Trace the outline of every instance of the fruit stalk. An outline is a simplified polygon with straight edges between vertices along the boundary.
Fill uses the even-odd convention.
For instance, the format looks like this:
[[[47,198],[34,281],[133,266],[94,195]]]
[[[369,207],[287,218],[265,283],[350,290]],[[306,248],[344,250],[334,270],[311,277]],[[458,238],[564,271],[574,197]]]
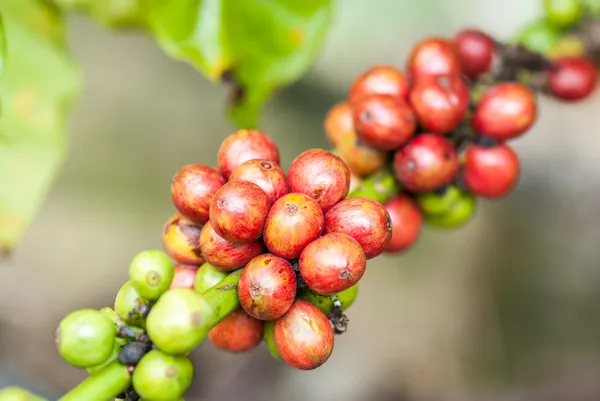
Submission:
[[[128,366],[120,364],[118,361],[114,361],[103,369],[95,374],[90,376],[63,396],[57,401],[79,401],[83,400],[90,401],[107,401],[112,399],[117,395],[128,389],[131,384],[131,371]]]

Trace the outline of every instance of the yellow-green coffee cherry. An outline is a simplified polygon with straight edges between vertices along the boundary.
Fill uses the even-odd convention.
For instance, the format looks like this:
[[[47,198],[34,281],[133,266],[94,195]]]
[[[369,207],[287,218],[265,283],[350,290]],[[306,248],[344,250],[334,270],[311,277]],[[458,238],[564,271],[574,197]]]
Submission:
[[[425,215],[425,221],[431,226],[439,228],[453,228],[461,226],[467,223],[471,219],[475,212],[476,200],[474,196],[465,193],[460,196],[450,207],[446,213],[430,215]]]
[[[144,355],[136,367],[132,377],[133,386],[138,395],[145,401],[159,401],[176,400],[180,399],[187,390],[191,384],[193,379],[193,366],[190,360],[185,356],[179,356],[169,355],[159,350],[152,350]]]
[[[517,42],[529,50],[535,52],[546,54],[554,48],[562,36],[560,30],[555,26],[545,20],[539,20],[524,27],[519,33],[517,37]]]
[[[169,287],[174,276],[174,264],[167,254],[159,250],[146,250],[137,254],[133,259],[129,268],[129,274],[130,280],[143,298],[152,301],[157,300]]]
[[[579,21],[582,18],[584,9],[584,5],[582,0],[543,0],[543,5],[547,20],[554,25],[565,28],[573,25]]]
[[[202,293],[213,287],[226,277],[227,277],[228,273],[223,271],[212,265],[208,263],[204,263],[204,264],[200,266],[196,273],[194,285],[194,288],[197,292]]]
[[[417,196],[417,203],[420,209],[426,214],[439,214],[447,212],[452,203],[460,197],[462,193],[456,186],[448,186],[442,191],[422,193]]]

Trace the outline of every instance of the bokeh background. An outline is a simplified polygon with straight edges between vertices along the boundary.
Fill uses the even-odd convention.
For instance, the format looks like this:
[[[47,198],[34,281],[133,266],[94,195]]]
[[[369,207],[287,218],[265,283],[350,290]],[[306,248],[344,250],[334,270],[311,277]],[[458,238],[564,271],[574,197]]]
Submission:
[[[382,256],[370,262],[356,303],[348,312],[351,322],[348,333],[336,338],[335,352],[326,365],[312,372],[299,372],[273,361],[263,345],[246,355],[231,355],[215,350],[207,341],[193,355],[197,379],[186,400],[295,400],[500,401],[600,400],[600,176],[600,100],[598,96],[575,106],[541,99],[541,119],[527,136],[513,143],[522,158],[522,178],[515,192],[502,201],[480,202],[475,220],[457,231],[426,230],[413,250],[398,256]],[[62,316],[76,308],[112,305],[117,289],[126,280],[129,261],[140,250],[160,247],[161,226],[173,211],[168,190],[171,178],[182,165],[195,162],[214,165],[219,142],[234,130],[222,110],[227,94],[224,88],[210,84],[189,66],[169,60],[149,38],[135,33],[110,33],[76,14],[69,19],[72,48],[85,73],[85,88],[71,119],[69,159],[36,220],[14,257],[0,266],[0,388],[13,384],[26,386],[54,399],[85,377],[85,373],[70,367],[59,358],[54,346],[54,330]],[[523,25],[541,12],[540,0],[340,0],[335,22],[320,58],[303,81],[279,94],[266,109],[263,128],[279,144],[285,169],[299,152],[311,147],[327,147],[321,123],[329,107],[343,98],[353,78],[377,62],[403,66],[412,44],[429,34],[451,35],[462,27],[480,27],[501,38],[509,38]]]

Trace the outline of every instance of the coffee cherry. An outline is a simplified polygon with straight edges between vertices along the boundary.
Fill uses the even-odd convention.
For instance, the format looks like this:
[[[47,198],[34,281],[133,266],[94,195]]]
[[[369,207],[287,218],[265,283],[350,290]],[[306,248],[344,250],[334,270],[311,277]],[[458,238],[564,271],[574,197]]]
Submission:
[[[431,191],[442,187],[449,183],[455,176],[458,170],[458,160],[456,151],[452,143],[444,137],[431,133],[427,133],[418,136],[413,139],[405,146],[397,151],[394,156],[393,167],[396,177],[407,190],[415,192],[422,192]]]
[[[196,273],[194,283],[194,288],[198,293],[203,293],[217,284],[225,278],[228,274],[228,273],[208,263],[204,263],[203,265],[199,267]]]
[[[230,176],[230,181],[237,180],[249,181],[259,186],[268,196],[271,204],[282,196],[288,192],[286,178],[285,174],[281,167],[273,162],[259,159],[252,159],[240,165],[233,170]]]
[[[263,254],[252,259],[246,266],[240,276],[238,287],[238,294],[241,306],[252,317],[262,320],[270,320],[277,319],[288,311],[295,299],[297,282],[295,273],[291,264],[286,260],[271,254]]]
[[[472,217],[474,215],[476,203],[476,198],[472,195],[463,193],[459,198],[455,200],[446,212],[441,214],[437,214],[425,215],[426,222],[431,226],[439,228],[455,228],[466,224]]]
[[[554,25],[561,27],[567,27],[573,25],[583,17],[583,2],[580,0],[543,0],[543,5],[547,20]]]
[[[476,79],[481,75],[491,70],[495,48],[493,40],[486,34],[480,30],[472,29],[461,30],[456,36],[455,39],[457,51],[461,66],[462,72],[472,80]]]
[[[194,265],[201,265],[204,261],[200,252],[199,241],[199,237],[203,226],[193,222],[179,213],[177,213],[169,218],[163,227],[162,244],[166,253],[178,263]]]
[[[405,100],[407,99],[410,88],[410,84],[404,73],[392,66],[386,65],[380,65],[372,68],[355,79],[350,88],[348,98],[349,102],[354,102],[368,95],[374,94],[387,95]]]
[[[595,89],[597,82],[597,73],[595,65],[589,60],[585,58],[568,57],[555,60],[553,67],[548,73],[547,88],[550,94],[559,99],[567,101],[576,101],[581,100],[589,96]]]
[[[159,350],[150,350],[141,360],[137,365],[132,376],[132,381],[133,387],[138,395],[145,401],[153,401],[176,400],[182,397],[191,385],[194,375],[192,363],[187,356],[177,356],[169,355]]]
[[[238,244],[246,244],[257,240],[262,234],[266,217],[271,204],[269,197],[259,186],[250,181],[229,181],[229,182],[219,189],[212,199],[210,210],[210,222],[215,232],[220,236],[230,242]]]
[[[146,318],[135,311],[141,306],[148,303],[139,293],[136,286],[131,281],[127,281],[119,290],[115,298],[114,309],[119,318],[125,323],[129,325],[144,328],[146,322]]]
[[[562,36],[561,30],[543,18],[523,28],[519,33],[516,40],[518,43],[530,51],[542,54],[546,54],[554,48]]]
[[[393,150],[405,144],[412,136],[416,128],[416,116],[411,106],[404,100],[387,95],[378,95],[374,94],[362,98],[354,103],[353,109],[353,119],[356,131],[360,139],[366,144],[374,149],[383,150]]]
[[[391,239],[384,251],[390,253],[395,253],[405,251],[415,244],[421,231],[422,223],[422,215],[419,209],[415,204],[414,200],[408,196],[403,194],[398,194],[383,205],[391,218],[392,234]]]
[[[192,164],[183,167],[174,177],[171,186],[171,192],[173,203],[180,213],[196,223],[203,224],[207,222],[209,218],[209,208],[211,199],[217,190],[226,183],[225,178],[216,170],[207,166],[198,164]]]
[[[282,360],[281,356],[277,347],[275,343],[274,336],[274,328],[276,320],[272,320],[270,321],[264,322],[264,329],[263,340],[269,352],[274,359],[278,360]]]
[[[37,396],[30,392],[24,389],[14,386],[9,386],[11,387],[6,387],[0,390],[0,401],[47,401],[47,400]]]
[[[230,352],[246,352],[256,347],[261,343],[263,335],[263,321],[254,318],[250,316],[242,309],[238,309],[230,314],[209,331],[207,338],[217,348]]]
[[[423,76],[432,75],[455,75],[460,74],[461,67],[456,45],[452,42],[444,38],[436,37],[432,37],[424,40],[417,44],[413,49],[409,57],[407,69],[410,77],[413,81],[418,79]]]
[[[139,253],[134,257],[129,267],[129,276],[130,280],[143,298],[153,302],[160,297],[169,287],[174,277],[174,265],[168,255],[161,251],[157,250],[147,250]]]
[[[163,352],[174,355],[186,355],[194,349],[203,340],[210,329],[210,325],[213,318],[213,310],[209,303],[197,292],[191,289],[178,288],[169,290],[163,294],[152,308],[147,318],[146,327],[148,335],[154,344]]]
[[[329,359],[334,347],[334,338],[332,326],[324,313],[310,302],[297,300],[286,314],[275,322],[274,331],[275,344],[283,360],[288,364],[298,369],[305,370],[312,370],[322,365]]]
[[[460,76],[454,75],[450,76],[446,75],[439,75],[437,76],[427,76],[419,78],[416,82],[410,94],[410,101],[422,127],[431,131],[444,134],[453,130],[461,121],[465,115],[469,105],[469,94],[468,87]]]
[[[323,230],[324,220],[323,212],[319,204],[311,197],[302,193],[291,193],[285,195],[273,204],[268,214],[263,235],[264,243],[270,252],[285,259],[295,259],[299,257],[303,249],[312,241],[320,236]]]
[[[332,295],[342,291],[356,284],[362,277],[366,268],[366,259],[364,251],[358,242],[350,236],[342,233],[329,233],[308,244],[300,256],[299,263],[300,275],[309,288],[320,295]]]
[[[469,191],[476,195],[488,198],[499,198],[507,195],[513,188],[517,182],[519,176],[520,166],[519,160],[517,155],[512,148],[505,144],[501,144],[490,147],[486,147],[475,144],[470,144],[466,150],[464,158],[464,164],[462,170],[462,179]]]
[[[237,244],[227,241],[216,233],[210,221],[203,228],[201,233],[199,242],[202,253],[208,263],[225,271],[233,271],[242,268],[254,257],[264,252],[265,248],[264,244],[260,239],[246,244]]]
[[[105,367],[117,359],[119,355],[122,345],[116,341],[120,339],[117,337],[114,342],[113,349],[109,357],[103,362],[97,365],[90,367],[86,368],[86,370],[89,375],[93,375],[99,372]]]
[[[183,265],[179,264],[174,267],[174,276],[169,289],[179,288],[184,288],[193,289],[198,269],[198,267],[190,265]]]
[[[332,296],[320,295],[305,287],[298,298],[307,301],[318,307],[323,313],[328,314],[332,312],[334,306]],[[354,302],[358,294],[358,283],[345,290],[335,294],[340,302],[342,311],[347,310]]]
[[[221,174],[228,179],[233,169],[249,160],[256,159],[261,159],[270,161],[276,164],[280,163],[279,151],[276,145],[269,136],[259,130],[249,129],[242,129],[228,136],[222,143],[218,152],[218,164]]]
[[[448,211],[451,206],[463,193],[454,185],[448,185],[436,191],[421,193],[416,197],[417,203],[422,212],[426,214],[442,214]]]
[[[331,208],[325,215],[324,233],[341,233],[349,235],[357,241],[361,246],[367,259],[371,259],[383,253],[391,238],[392,230],[390,217],[384,207],[379,203],[371,199],[360,197],[356,197],[343,200]]]
[[[529,89],[523,85],[515,82],[503,82],[495,85],[484,94],[480,100],[475,110],[473,117],[473,128],[478,132],[493,139],[500,140],[506,140],[515,138],[520,136],[528,130],[535,123],[537,116],[537,112],[536,99],[534,93]]]
[[[349,191],[350,179],[350,172],[347,166],[342,159],[328,151],[323,149],[311,149],[301,153],[292,163],[288,171],[288,178],[289,188],[291,192],[307,194],[318,203],[324,212],[341,200],[345,198]]]
[[[102,363],[109,358],[113,350],[116,333],[116,329],[114,323],[107,317],[98,310],[88,309],[83,309],[72,312],[63,318],[58,327],[56,333],[56,343],[58,351],[61,356],[65,361],[73,366],[81,368],[93,367]]]

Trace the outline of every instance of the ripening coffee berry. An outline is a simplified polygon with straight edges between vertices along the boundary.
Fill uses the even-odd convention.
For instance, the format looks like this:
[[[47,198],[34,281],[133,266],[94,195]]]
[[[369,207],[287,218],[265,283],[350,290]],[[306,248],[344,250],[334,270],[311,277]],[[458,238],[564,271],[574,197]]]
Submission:
[[[130,280],[143,298],[153,302],[160,297],[169,287],[174,277],[174,264],[166,253],[158,250],[146,250],[137,254],[130,263],[129,270],[129,276]]]
[[[271,204],[282,196],[288,192],[287,187],[286,175],[280,166],[271,161],[258,159],[252,159],[240,165],[233,170],[230,176],[230,181],[237,180],[249,181],[259,186],[268,196]]]
[[[310,302],[319,308],[323,313],[328,314],[332,312],[334,304],[333,301],[333,296],[320,295],[307,288],[306,288],[301,291],[299,298],[300,299]],[[348,309],[354,302],[358,294],[358,283],[345,290],[335,294],[341,305],[341,310],[344,311]]]
[[[460,74],[461,67],[456,45],[451,41],[444,38],[436,37],[432,37],[424,40],[417,44],[413,49],[409,57],[407,70],[411,79],[416,80],[423,76],[432,75],[456,75]]]
[[[405,100],[407,99],[410,89],[410,84],[407,78],[403,72],[390,65],[381,65],[370,69],[355,79],[350,88],[348,98],[349,102],[354,102],[365,96],[373,94],[388,95]]]
[[[519,177],[520,165],[518,157],[514,150],[506,144],[499,144],[494,146],[488,147],[475,144],[470,144],[466,149],[462,171],[462,180],[470,192],[476,195],[487,198],[499,198],[507,195],[513,188],[517,182]]]
[[[355,128],[359,138],[366,144],[374,149],[383,150],[394,150],[406,143],[413,135],[416,129],[417,119],[412,107],[404,100],[387,95],[378,95],[374,94],[362,98],[354,103],[353,108],[353,119]]]
[[[288,311],[295,299],[297,282],[296,275],[290,262],[282,258],[267,253],[256,257],[249,262],[241,273],[238,286],[238,295],[242,308],[252,317],[262,320],[271,320],[279,318]]]
[[[242,309],[237,309],[226,317],[209,331],[207,339],[216,347],[225,351],[232,352],[244,352],[249,351],[256,347],[261,343],[263,336],[263,327],[264,321],[256,319],[250,316]]]
[[[180,213],[176,213],[168,219],[163,227],[162,236],[162,244],[166,253],[178,263],[194,265],[201,265],[204,261],[200,252],[199,241],[199,237],[202,229],[202,225],[197,224],[185,217]]]
[[[406,190],[417,192],[422,192],[431,191],[442,187],[449,183],[455,176],[458,170],[458,159],[456,150],[451,142],[438,134],[427,133],[418,136],[413,139],[405,146],[397,151],[394,156],[393,165],[394,171],[397,178]]]
[[[347,289],[356,284],[362,277],[366,268],[366,256],[358,241],[348,235],[341,233],[326,234],[307,245],[300,257],[298,262],[301,277],[310,289],[321,295],[332,295]]]
[[[208,263],[225,271],[233,271],[242,268],[254,257],[264,252],[265,248],[264,244],[260,239],[246,244],[236,244],[228,241],[217,234],[209,221],[203,228],[199,240],[200,248],[204,257]]]
[[[140,399],[151,401],[177,400],[183,396],[190,386],[194,376],[193,365],[187,356],[177,356],[169,355],[164,352],[156,349],[146,353],[137,365],[132,376],[132,382],[134,390],[140,397]]]
[[[422,223],[422,214],[412,198],[404,194],[398,194],[386,202],[384,206],[390,217],[392,228],[392,235],[390,241],[385,249],[386,253],[395,253],[407,250],[415,244],[421,231]]]
[[[586,98],[594,91],[597,84],[598,77],[595,65],[589,59],[580,57],[566,57],[554,61],[553,68],[548,72],[547,89],[551,95],[561,100],[568,101],[578,101]]]
[[[58,351],[61,356],[65,361],[73,366],[81,368],[92,367],[102,363],[109,358],[113,350],[116,334],[115,324],[107,317],[98,310],[90,309],[82,309],[70,313],[62,319],[56,331],[56,343]]]
[[[456,35],[455,40],[462,71],[467,76],[472,80],[476,79],[481,75],[490,71],[492,67],[493,58],[495,50],[495,45],[491,37],[479,30],[473,29],[467,29],[461,31]]]
[[[332,327],[327,317],[319,308],[307,301],[297,300],[286,314],[275,322],[274,331],[274,340],[282,359],[288,364],[300,370],[310,370],[315,369],[322,365],[329,359],[334,347],[334,337]]]
[[[555,47],[563,35],[560,29],[545,19],[541,19],[524,27],[517,35],[517,43],[518,43],[528,50],[542,54],[547,54]]]
[[[362,197],[355,197],[343,200],[331,208],[325,215],[324,233],[341,233],[349,235],[357,241],[361,246],[367,259],[371,259],[379,255],[384,251],[391,238],[392,230],[390,217],[384,207],[379,203],[373,200]]]
[[[261,131],[252,129],[243,129],[237,131],[225,138],[220,147],[218,153],[218,164],[221,174],[228,179],[233,169],[249,160],[256,159],[261,159],[271,161],[276,164],[280,163],[279,151],[276,145],[271,138]]]
[[[324,216],[320,205],[311,197],[302,193],[291,193],[283,196],[273,204],[268,214],[263,235],[264,243],[270,252],[285,259],[295,259],[299,257],[303,249],[312,241],[321,235],[324,223]]]
[[[198,269],[198,266],[189,265],[185,265],[179,264],[174,267],[174,274],[173,279],[169,288],[171,289],[178,288],[184,288],[193,289]]]
[[[251,182],[238,180],[229,182],[219,189],[212,199],[210,210],[210,222],[215,232],[220,236],[230,242],[238,244],[246,244],[257,240],[262,234],[265,222],[271,203],[266,193],[257,185]]]
[[[463,193],[455,185],[448,185],[436,191],[421,193],[416,197],[417,205],[424,214],[442,214],[448,211],[451,206]]]
[[[210,324],[213,319],[213,309],[201,294],[191,289],[177,288],[166,291],[153,306],[147,318],[146,327],[148,335],[154,344],[163,352],[174,355],[186,355],[199,345],[211,328]]]
[[[520,136],[532,127],[537,117],[537,112],[536,99],[534,94],[528,87],[516,82],[503,82],[495,85],[486,92],[479,101],[473,116],[473,128],[481,134],[493,139],[500,140],[509,140]]]
[[[439,214],[426,214],[425,219],[426,223],[433,227],[442,228],[455,228],[463,225],[470,221],[475,212],[476,198],[470,194],[464,193],[452,203],[446,212]]]
[[[288,171],[288,180],[290,192],[303,193],[309,196],[317,202],[324,212],[341,200],[345,198],[348,193],[350,184],[350,172],[347,166],[343,160],[329,151],[322,149],[310,149],[303,152],[294,159]]]
[[[340,102],[332,107],[327,114],[325,120],[324,127],[327,139],[337,150],[340,156],[346,163],[352,174],[362,177],[372,174],[381,169],[386,160],[386,152],[376,150],[367,146],[360,141],[354,128],[353,117],[353,109],[349,102]]]
[[[139,293],[135,285],[131,281],[127,281],[119,290],[115,298],[114,309],[119,318],[128,325],[144,328],[146,321],[146,317],[137,312],[137,310],[140,306],[149,303]]]
[[[450,132],[459,124],[466,114],[469,104],[469,91],[467,86],[463,79],[457,75],[438,75],[436,76],[425,76],[416,80],[415,84],[410,94],[410,102],[418,118],[420,125],[425,129],[433,132],[445,134]]]
[[[270,321],[264,322],[263,336],[263,340],[269,352],[274,359],[278,360],[282,360],[281,356],[277,347],[275,343],[274,336],[274,328],[276,320],[272,320]]]
[[[217,284],[225,278],[229,273],[208,263],[204,263],[203,265],[199,267],[196,273],[194,282],[193,287],[198,293],[203,293]]]
[[[171,184],[171,192],[173,203],[180,213],[196,223],[203,224],[207,222],[209,218],[209,207],[213,196],[218,189],[226,183],[225,178],[216,170],[208,166],[197,164],[193,164],[182,167],[175,176]]]
[[[561,27],[567,27],[573,25],[583,17],[583,0],[543,0],[543,5],[547,20],[554,25]]]

